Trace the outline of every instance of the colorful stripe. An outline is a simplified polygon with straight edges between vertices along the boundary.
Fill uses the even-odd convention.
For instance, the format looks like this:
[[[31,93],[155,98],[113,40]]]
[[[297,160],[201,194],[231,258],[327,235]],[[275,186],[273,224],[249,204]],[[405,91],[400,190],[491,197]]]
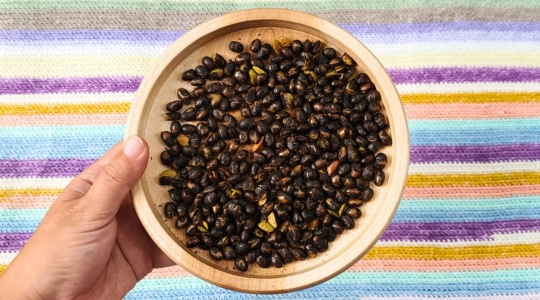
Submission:
[[[437,120],[452,119],[456,120],[463,119],[485,119],[508,118],[535,118],[540,117],[540,103],[512,103],[475,104],[470,103],[464,104],[460,103],[448,104],[410,104],[405,106],[406,115],[409,120]]]
[[[143,77],[158,55],[147,56],[101,55],[80,55],[66,56],[56,55],[41,57],[20,57],[12,56],[2,58],[3,63],[0,67],[0,77],[22,77],[29,73],[38,78],[57,77],[63,76],[70,77],[87,77],[92,74],[103,77],[112,75],[118,77],[133,75]],[[378,58],[383,65],[389,68],[403,68],[407,67],[424,68],[435,66],[444,68],[458,65],[476,67],[488,66],[495,67],[503,67],[507,65],[515,65],[519,67],[531,66],[535,68],[540,68],[540,54],[533,51],[521,52],[474,52],[440,52],[436,54],[428,53],[421,55],[415,53],[391,54],[379,54]],[[51,70],[50,65],[59,65]]]
[[[135,92],[154,61],[168,46],[196,25],[229,11],[254,7],[284,7],[306,11],[337,24],[364,43],[377,57],[394,81],[405,108],[410,129],[411,161],[408,180],[401,203],[391,223],[379,242],[364,258],[338,277],[310,289],[278,296],[257,296],[232,292],[205,283],[178,267],[155,270],[139,283],[125,299],[329,299],[483,299],[540,299],[540,47],[540,4],[535,0],[513,1],[417,1],[361,1],[187,0],[124,0],[120,1],[0,0],[0,151],[0,275],[30,237],[53,202],[70,180],[85,169],[123,137],[124,125]]]
[[[75,136],[76,131],[69,135],[59,135],[53,130],[50,136],[41,137],[37,140],[27,140],[12,136],[2,138],[6,143],[5,147],[0,148],[0,160],[13,159],[39,159],[50,158],[54,159],[69,158],[92,159],[100,156],[113,145],[122,139],[121,127],[117,126],[98,126],[108,130],[107,134],[101,134],[97,132],[90,132],[80,131],[88,135]],[[499,145],[503,147],[528,143],[535,140],[540,134],[540,128],[529,129],[525,126],[526,131],[519,128],[497,129],[468,129],[436,130],[410,131],[410,142],[413,147],[422,146],[492,146]],[[88,144],[91,140],[93,144]],[[56,146],[51,148],[52,144]]]
[[[34,78],[0,78],[0,95],[7,94],[25,94],[48,93],[96,93],[101,92],[105,93],[116,92],[135,92],[141,81],[141,77],[99,77],[77,78],[50,78],[46,79]]]

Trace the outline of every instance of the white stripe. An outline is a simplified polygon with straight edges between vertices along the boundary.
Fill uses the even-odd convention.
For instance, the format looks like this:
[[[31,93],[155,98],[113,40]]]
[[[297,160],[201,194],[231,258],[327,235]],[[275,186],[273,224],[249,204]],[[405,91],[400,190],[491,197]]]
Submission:
[[[56,94],[38,94],[16,95],[0,95],[0,104],[8,105],[29,104],[82,104],[105,103],[119,103],[130,102],[133,100],[135,92],[131,93],[121,92],[123,93],[82,93]]]
[[[519,244],[540,244],[540,232],[521,232],[519,233],[493,234],[489,240],[479,241],[408,241],[404,240],[394,241],[378,241],[376,246],[383,247],[429,247],[448,248],[463,247],[486,246],[499,246]]]
[[[504,82],[473,82],[469,83],[437,83],[415,84],[396,84],[396,87],[399,93],[404,94],[433,93],[455,93],[478,92],[540,92],[540,84],[537,82],[520,82],[516,83]]]
[[[524,172],[540,172],[540,161],[518,161],[516,162],[505,162],[483,163],[440,163],[418,164],[409,164],[409,174],[438,174],[442,173],[447,174],[451,173],[466,174],[498,173],[519,171]]]
[[[1,189],[64,189],[67,185],[73,178],[69,177],[70,178],[0,178],[0,185]]]
[[[11,263],[18,254],[20,252],[0,252],[0,265],[7,265]]]
[[[376,55],[411,54],[417,54],[439,52],[507,52],[525,51],[530,52],[534,52],[540,49],[540,43],[536,41],[522,41],[509,45],[508,42],[494,41],[476,41],[473,43],[465,41],[458,41],[456,42],[439,42],[435,43],[431,42],[392,43],[366,43],[366,46]]]
[[[167,49],[170,43],[164,41],[163,45],[143,45],[132,43],[121,43],[109,41],[105,43],[101,42],[86,41],[84,42],[76,42],[72,44],[59,44],[53,43],[46,45],[27,45],[23,46],[15,45],[0,45],[0,57],[24,56],[39,57],[51,57],[61,55],[73,55],[77,56],[82,55],[115,55],[138,56],[158,56]]]

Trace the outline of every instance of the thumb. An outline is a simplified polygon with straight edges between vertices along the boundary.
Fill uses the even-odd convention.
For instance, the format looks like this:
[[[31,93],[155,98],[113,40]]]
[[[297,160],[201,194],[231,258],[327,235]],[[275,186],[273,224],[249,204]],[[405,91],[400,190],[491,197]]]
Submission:
[[[144,140],[137,136],[130,136],[124,143],[123,148],[102,170],[86,194],[79,203],[88,209],[88,218],[100,220],[105,219],[109,219],[115,216],[123,200],[142,175],[147,166],[148,158],[148,146]]]

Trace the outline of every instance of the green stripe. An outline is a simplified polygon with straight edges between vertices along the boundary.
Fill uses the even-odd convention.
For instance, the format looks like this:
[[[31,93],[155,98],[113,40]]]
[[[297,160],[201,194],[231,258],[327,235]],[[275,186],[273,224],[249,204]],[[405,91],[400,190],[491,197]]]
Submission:
[[[540,1],[533,0],[513,1],[507,1],[491,0],[487,1],[461,0],[448,1],[444,0],[421,1],[413,0],[391,1],[358,0],[354,1],[345,0],[330,2],[323,0],[274,1],[268,0],[249,0],[239,3],[228,0],[188,0],[175,2],[171,1],[166,2],[156,1],[131,1],[127,0],[107,1],[94,0],[80,1],[34,1],[30,0],[24,1],[0,0],[0,9],[24,9],[28,10],[43,9],[116,9],[139,10],[185,11],[228,11],[255,8],[285,8],[303,11],[314,7],[318,10],[343,9],[395,9],[425,7],[455,7],[459,6],[470,7],[492,7],[515,8],[531,8],[540,7]]]

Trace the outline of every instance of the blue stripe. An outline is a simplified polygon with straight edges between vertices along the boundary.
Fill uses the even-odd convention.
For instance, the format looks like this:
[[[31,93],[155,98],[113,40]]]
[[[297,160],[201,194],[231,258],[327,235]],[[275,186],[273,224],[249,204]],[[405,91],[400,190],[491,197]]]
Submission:
[[[521,220],[536,220],[540,219],[540,208],[531,203],[527,203],[519,205],[512,203],[505,205],[498,205],[494,204],[490,207],[481,207],[478,210],[473,202],[468,206],[462,206],[457,203],[452,207],[450,203],[438,200],[434,202],[440,204],[439,208],[434,207],[423,200],[416,201],[419,203],[426,203],[425,207],[408,205],[412,200],[404,200],[401,203],[391,223],[409,223],[414,222],[431,223],[474,222],[514,221]],[[5,233],[18,233],[22,232],[26,233],[33,232],[39,224],[49,208],[13,209],[6,209],[0,208],[0,232]],[[531,197],[531,201],[540,201],[540,197]]]
[[[3,138],[0,141],[0,159],[52,159],[71,158],[94,159],[101,157],[104,153],[114,145],[123,139],[123,133],[122,135],[106,136],[76,137],[54,137],[50,138],[46,137],[37,139]]]
[[[540,139],[540,129],[535,129],[524,131],[520,129],[511,129],[501,130],[496,128],[489,130],[461,129],[457,130],[436,130],[410,131],[410,140],[411,146],[420,146],[443,145],[453,146],[460,145],[477,145],[481,146],[486,145],[498,145],[528,143],[532,141],[536,141]]]
[[[418,132],[422,133],[426,132],[444,130],[456,130],[460,132],[465,130],[474,131],[481,130],[487,132],[495,130],[522,131],[540,132],[540,118],[530,118],[528,119],[499,119],[477,120],[414,120],[408,121],[408,127],[411,132]],[[0,127],[0,138],[19,137],[39,138],[48,137],[81,136],[123,135],[125,125],[84,125],[82,126],[38,126]]]
[[[0,127],[0,138],[5,139],[12,137],[13,138],[33,138],[56,137],[97,136],[97,137],[104,136],[116,136],[123,135],[125,127],[124,125],[106,125],[102,126],[98,125],[86,125],[82,126],[38,126],[30,127],[32,126],[9,127]]]
[[[508,270],[464,272],[346,272],[327,282],[305,290],[289,294],[291,298],[304,299],[326,298],[331,297],[339,299],[356,299],[363,296],[450,296],[469,296],[536,293],[540,292],[540,269],[523,269],[521,270]],[[144,279],[127,295],[126,299],[148,298],[157,297],[185,297],[191,299],[253,299],[281,299],[283,295],[253,295],[241,294],[215,287],[195,277],[159,278]]]
[[[494,119],[472,120],[409,120],[408,123],[409,130],[414,131],[437,130],[460,130],[458,131],[467,130],[490,130],[494,129],[501,130],[533,130],[537,131],[540,130],[540,118],[517,118],[513,119]]]
[[[98,134],[89,136],[64,136],[40,137],[29,139],[10,136],[0,139],[0,159],[45,159],[74,158],[97,159],[116,143],[122,140],[123,136],[118,127],[111,135]],[[540,139],[540,128],[527,130],[513,129],[501,130],[497,129],[489,130],[456,130],[452,131],[444,130],[433,130],[411,131],[410,137],[411,146],[454,145],[477,145],[481,146],[488,145],[525,144]]]
[[[516,196],[514,197],[488,198],[472,199],[455,198],[427,199],[424,198],[420,199],[405,199],[400,202],[399,210],[404,212],[411,211],[429,211],[442,209],[452,211],[450,210],[458,211],[464,209],[473,211],[482,210],[505,209],[524,209],[537,208],[540,201],[540,196]]]
[[[515,209],[511,209],[476,211],[472,211],[463,207],[462,211],[443,209],[435,211],[425,211],[421,210],[415,211],[400,211],[399,208],[391,222],[393,223],[413,223],[417,222],[428,223],[438,223],[443,222],[447,223],[458,222],[481,222],[504,221],[533,220],[540,220],[540,208],[530,208],[526,210]]]

